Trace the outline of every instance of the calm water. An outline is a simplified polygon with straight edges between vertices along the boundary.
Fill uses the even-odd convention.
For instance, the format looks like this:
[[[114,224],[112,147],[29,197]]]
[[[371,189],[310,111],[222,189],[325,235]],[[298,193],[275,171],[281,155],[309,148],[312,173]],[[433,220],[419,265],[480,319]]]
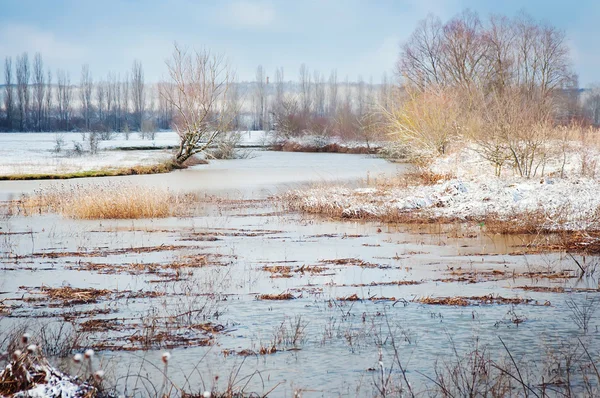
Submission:
[[[425,389],[426,376],[434,377],[434,367],[480,347],[498,359],[505,355],[499,336],[531,373],[542,373],[551,356],[566,349],[580,338],[597,351],[597,317],[592,316],[586,333],[573,321],[573,302],[581,308],[596,301],[592,293],[544,293],[521,290],[518,286],[597,288],[596,279],[553,279],[518,276],[527,272],[554,272],[576,268],[572,259],[556,254],[513,254],[531,238],[488,236],[466,226],[392,226],[375,223],[342,222],[283,213],[275,200],[240,203],[231,199],[266,199],[271,194],[304,184],[342,182],[356,185],[376,175],[401,173],[406,166],[390,164],[380,159],[356,155],[256,152],[252,159],[221,161],[170,174],[70,181],[66,184],[106,183],[115,180],[169,188],[176,191],[203,192],[232,200],[223,202],[207,201],[195,216],[157,220],[95,221],[65,220],[59,216],[5,217],[2,221],[0,301],[12,306],[11,315],[0,319],[0,326],[6,330],[18,324],[30,324],[32,330],[51,321],[54,326],[67,322],[82,338],[82,347],[109,342],[123,349],[136,347],[136,336],[166,332],[186,338],[206,335],[193,328],[208,321],[225,327],[224,332],[215,333],[212,346],[197,347],[183,340],[173,348],[165,348],[169,341],[153,342],[149,350],[99,350],[99,364],[121,388],[145,397],[161,387],[163,367],[160,357],[165,350],[173,353],[167,374],[175,384],[201,390],[217,385],[222,389],[230,382],[248,392],[264,393],[275,387],[270,396],[293,396],[296,390],[307,396],[373,396],[380,353],[386,370],[392,366],[395,345],[414,388]],[[22,297],[39,297],[40,286],[108,289],[114,292],[92,304],[53,306],[44,301],[21,301]],[[434,306],[414,301],[423,297],[480,296],[489,294],[535,300],[527,305]],[[163,264],[206,253],[212,259],[206,267],[184,269],[177,275],[154,273],[130,274],[126,269],[141,264]],[[0,193],[6,199],[56,182],[0,182]],[[108,331],[81,333],[81,325],[90,319],[109,319],[119,326]],[[517,276],[504,278],[482,277],[477,284],[457,281],[455,271],[490,275],[493,270]],[[232,353],[275,345],[278,353],[243,357]],[[294,300],[258,300],[260,294],[292,293]],[[91,263],[126,267],[115,273],[85,268]],[[88,252],[95,250],[97,255],[89,257],[73,254],[55,258],[42,253]],[[286,272],[273,274],[262,268],[276,265],[288,268]],[[301,272],[301,266],[320,266],[321,273]],[[74,312],[100,309],[106,313],[77,316]],[[161,246],[165,249],[140,253],[135,248]],[[157,297],[133,297],[138,292],[156,292]],[[355,294],[364,301],[337,300]],[[354,259],[335,265],[331,260]],[[148,379],[123,376],[142,374]],[[116,249],[131,249],[121,253],[110,252]],[[411,281],[419,284],[388,284]]]

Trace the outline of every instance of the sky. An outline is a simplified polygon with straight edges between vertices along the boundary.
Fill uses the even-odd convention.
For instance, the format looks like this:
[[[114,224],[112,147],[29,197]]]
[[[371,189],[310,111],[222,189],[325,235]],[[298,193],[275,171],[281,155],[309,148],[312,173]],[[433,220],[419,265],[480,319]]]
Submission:
[[[482,19],[495,12],[512,17],[523,10],[539,21],[551,24],[565,31],[569,42],[574,69],[579,75],[580,86],[585,87],[600,80],[600,0],[559,1],[551,0],[247,0],[0,0],[0,59],[27,51],[31,57],[37,51],[41,52],[45,65],[55,71],[59,68],[69,71],[73,83],[78,82],[82,64],[89,64],[95,81],[104,78],[110,71],[125,75],[136,58],[142,62],[146,80],[156,82],[166,77],[165,61],[171,53],[174,42],[189,49],[206,49],[226,56],[241,81],[253,81],[257,66],[262,64],[268,76],[274,76],[276,67],[283,67],[285,80],[297,80],[300,66],[303,62],[311,71],[317,70],[326,76],[336,68],[339,80],[364,78],[378,83],[384,73],[393,74],[400,47],[421,20],[431,13],[446,21],[465,9],[476,11]]]

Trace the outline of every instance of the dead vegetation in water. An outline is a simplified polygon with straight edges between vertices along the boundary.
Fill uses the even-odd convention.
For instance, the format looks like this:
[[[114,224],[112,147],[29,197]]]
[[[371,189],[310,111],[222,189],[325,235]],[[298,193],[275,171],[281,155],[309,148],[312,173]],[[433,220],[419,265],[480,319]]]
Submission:
[[[518,297],[508,298],[497,295],[489,294],[491,295],[464,297],[460,296],[452,297],[433,297],[429,296],[416,298],[412,301],[422,304],[431,305],[458,306],[484,305],[503,304],[517,305],[522,304],[534,304],[539,305],[538,302],[532,299]],[[545,305],[550,305],[549,301],[542,304]]]
[[[342,258],[338,259],[319,260],[321,264],[334,265],[353,266],[357,266],[363,268],[377,268],[382,269],[391,268],[391,267],[378,264],[372,263],[356,258]]]
[[[257,297],[258,300],[273,300],[277,301],[292,300],[297,298],[292,294],[288,292],[282,292],[284,293],[274,294],[262,294],[258,296]]]
[[[315,265],[303,265],[298,267],[294,267],[287,265],[266,265],[260,268],[263,271],[271,273],[270,278],[292,278],[296,274],[300,274],[302,275],[307,274],[316,275],[321,274],[328,270],[329,268],[323,266]]]
[[[343,287],[366,287],[389,286],[410,286],[422,284],[423,282],[419,281],[407,280],[401,280],[399,281],[393,281],[364,283],[346,284],[338,284],[330,282],[324,284],[328,286]]]
[[[185,234],[181,241],[215,241],[219,240],[223,237],[267,237],[285,232],[281,230],[244,229],[228,228],[217,228],[209,230],[197,232],[189,232]]]
[[[395,297],[376,296],[376,295],[364,298],[360,298],[357,294],[353,294],[348,296],[344,296],[336,298],[337,301],[351,301],[349,302],[358,301],[372,301],[374,302],[379,301],[397,301]]]
[[[522,290],[543,293],[596,293],[600,292],[600,288],[580,288],[574,287],[552,286],[543,286],[527,285],[523,286],[516,286],[512,288]]]
[[[476,269],[464,269],[461,267],[456,268],[452,267],[445,271],[446,277],[433,280],[439,282],[462,282],[471,284],[485,282],[522,278],[537,279],[561,280],[565,279],[578,278],[577,274],[571,270],[563,270],[559,271],[545,270],[521,272],[495,269],[486,269],[482,270]]]
[[[32,195],[27,195],[13,203],[18,212],[25,215],[32,215],[50,212],[57,213],[69,218],[80,219],[129,219],[162,218],[185,214],[197,200],[196,196],[189,194],[176,194],[162,188],[140,186],[122,183],[105,183],[107,184],[57,185],[35,191]]]
[[[51,259],[69,257],[104,257],[129,254],[142,254],[160,252],[184,250],[201,249],[199,246],[173,245],[167,245],[163,244],[158,246],[130,247],[114,249],[95,249],[84,251],[63,251],[50,251],[36,252],[29,255],[18,256],[19,259],[26,258],[49,258]]]
[[[83,288],[75,288],[68,286],[56,287],[42,286],[38,288],[32,288],[21,286],[19,289],[27,291],[28,296],[21,298],[22,302],[37,303],[48,301],[50,302],[50,307],[69,307],[74,305],[93,304],[106,299],[110,298],[114,300],[125,299],[153,298],[163,296],[164,292],[151,291],[111,290],[105,289]]]
[[[215,253],[204,253],[179,256],[174,260],[167,262],[158,262],[146,263],[142,262],[126,263],[101,263],[85,261],[67,261],[64,267],[72,270],[94,272],[104,274],[152,275],[162,279],[146,281],[150,283],[157,282],[180,281],[185,279],[189,276],[193,275],[193,269],[211,266],[226,266],[231,262],[221,260],[227,256]]]
[[[234,350],[226,349],[222,350],[223,357],[227,357],[233,355],[244,357],[263,355],[269,355],[277,353],[279,350],[274,346],[262,346],[256,351],[249,349],[243,349],[238,351]]]
[[[125,351],[133,351],[165,348],[170,349],[181,347],[208,346],[215,344],[215,336],[227,332],[226,327],[221,324],[209,322],[197,322],[185,319],[185,317],[171,316],[154,316],[141,318],[101,318],[87,320],[78,324],[78,333],[86,333],[88,337],[88,345],[96,350]]]

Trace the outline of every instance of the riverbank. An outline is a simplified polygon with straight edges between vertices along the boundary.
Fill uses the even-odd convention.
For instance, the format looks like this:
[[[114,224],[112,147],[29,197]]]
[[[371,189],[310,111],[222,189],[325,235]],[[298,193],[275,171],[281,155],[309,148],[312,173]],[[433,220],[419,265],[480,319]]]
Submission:
[[[587,235],[586,242],[591,245],[600,235],[600,182],[594,169],[581,170],[582,159],[580,155],[574,154],[569,157],[570,162],[560,165],[548,163],[544,175],[529,178],[519,177],[508,171],[499,177],[494,176],[492,167],[474,153],[466,150],[438,159],[428,166],[403,176],[368,181],[365,187],[323,186],[300,190],[293,190],[281,196],[285,207],[291,210],[337,218],[373,220],[395,223],[427,223],[466,222],[483,227],[493,233],[545,233],[570,232]]]

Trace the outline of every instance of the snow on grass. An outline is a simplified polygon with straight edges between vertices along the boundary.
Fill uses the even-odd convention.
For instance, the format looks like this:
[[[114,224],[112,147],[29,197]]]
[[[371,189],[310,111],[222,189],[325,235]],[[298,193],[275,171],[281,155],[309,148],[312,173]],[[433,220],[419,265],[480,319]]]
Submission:
[[[528,179],[506,174],[501,177],[495,177],[491,166],[473,153],[466,150],[437,160],[426,172],[452,176],[431,185],[422,185],[415,181],[411,183],[386,183],[367,188],[351,189],[340,187],[322,187],[306,190],[290,191],[284,198],[291,208],[303,211],[352,218],[373,218],[385,220],[402,220],[402,215],[418,212],[422,217],[444,219],[484,219],[494,217],[503,220],[513,220],[526,213],[540,213],[545,229],[600,230],[600,182],[597,178],[580,177],[577,173],[579,159],[577,155],[569,156],[570,162],[564,165],[564,178],[560,178],[561,163],[547,164],[545,172],[547,176]]]

